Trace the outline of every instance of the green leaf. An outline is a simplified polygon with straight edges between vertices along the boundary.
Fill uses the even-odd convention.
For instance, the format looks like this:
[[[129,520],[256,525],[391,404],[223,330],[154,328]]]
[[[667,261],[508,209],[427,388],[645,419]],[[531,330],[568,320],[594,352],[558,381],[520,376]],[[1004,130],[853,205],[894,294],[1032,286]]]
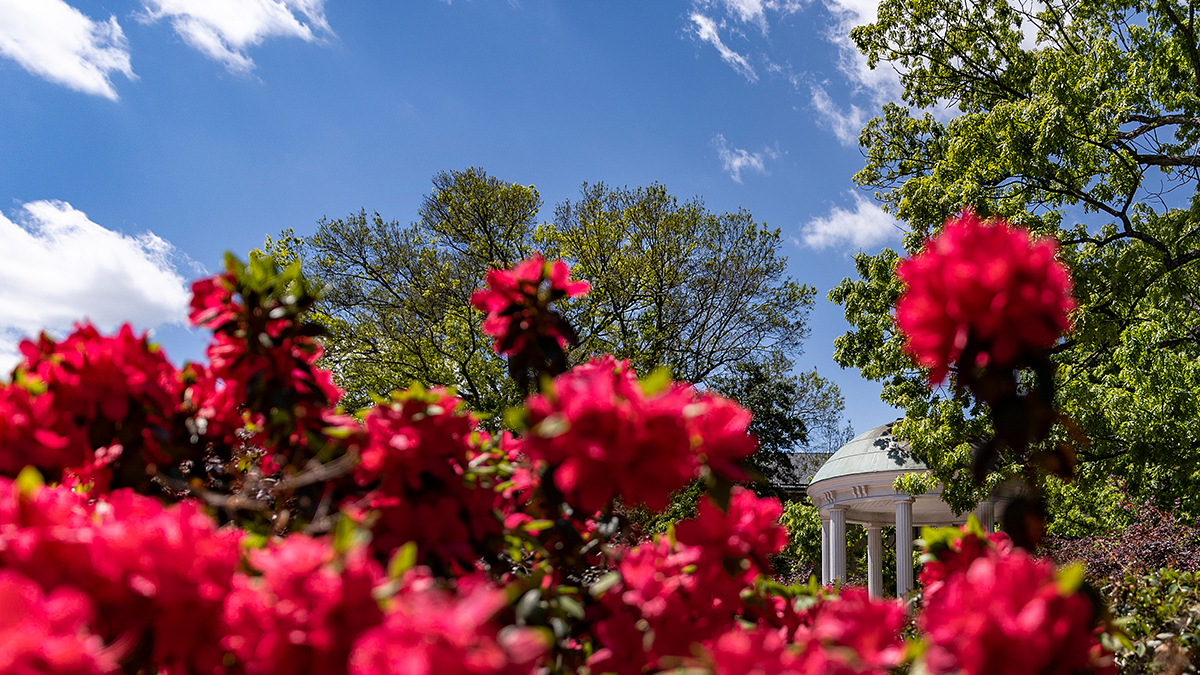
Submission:
[[[503,419],[505,427],[519,432],[528,428],[528,410],[523,407],[509,407],[504,409],[503,415]]]
[[[605,574],[593,584],[589,587],[588,592],[595,597],[600,597],[607,591],[620,582],[622,578],[619,572],[613,571]]]
[[[553,438],[561,435],[567,432],[570,427],[570,423],[564,415],[555,413],[548,416],[535,426],[531,432],[542,438]]]
[[[939,528],[924,526],[921,530],[921,539],[924,543],[924,548],[930,552],[936,554],[941,551],[949,548],[963,537],[963,533],[958,527],[943,527]]]
[[[556,601],[563,610],[571,617],[577,620],[583,619],[585,614],[582,604],[577,600],[568,596],[557,596]]]
[[[27,465],[19,473],[15,481],[20,495],[24,497],[33,497],[45,484],[44,479],[40,472],[32,465]]]
[[[664,366],[660,366],[650,374],[639,379],[639,383],[643,391],[646,396],[653,396],[666,388],[670,385],[672,378],[670,369]]]
[[[418,548],[416,542],[410,541],[395,550],[390,559],[387,568],[387,574],[390,579],[398,579],[407,571],[415,566],[418,558]]]
[[[1057,587],[1061,595],[1070,595],[1078,591],[1084,582],[1085,574],[1085,568],[1080,564],[1076,563],[1071,565],[1060,567],[1055,573]]]
[[[367,545],[371,538],[370,530],[349,516],[342,514],[337,520],[334,530],[334,549],[340,554],[344,554],[358,547]]]
[[[240,543],[244,550],[260,549],[266,547],[270,539],[268,534],[260,532],[246,532],[242,538]]]
[[[965,530],[968,533],[973,534],[982,539],[986,539],[987,533],[983,528],[976,516],[972,513],[968,517]]]
[[[535,613],[541,607],[542,601],[542,595],[541,590],[536,587],[525,592],[515,606],[514,611],[518,625],[524,625],[531,622]]]

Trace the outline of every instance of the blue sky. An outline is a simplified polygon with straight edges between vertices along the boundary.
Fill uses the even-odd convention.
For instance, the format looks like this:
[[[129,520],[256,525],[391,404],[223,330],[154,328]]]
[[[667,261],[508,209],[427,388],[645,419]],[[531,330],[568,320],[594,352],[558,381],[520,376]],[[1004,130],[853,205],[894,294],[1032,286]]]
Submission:
[[[575,197],[582,181],[634,186],[660,182],[681,199],[700,194],[712,211],[747,209],[760,221],[783,230],[792,275],[821,292],[805,353],[798,363],[837,381],[847,398],[847,415],[859,432],[895,417],[878,399],[878,387],[832,362],[832,340],[847,328],[839,308],[824,299],[828,289],[853,272],[852,254],[898,244],[900,228],[850,179],[864,161],[855,143],[858,129],[896,90],[894,73],[868,71],[845,37],[850,27],[872,18],[872,0],[691,0],[640,2],[565,0],[403,0],[395,3],[319,0],[0,0],[0,360],[9,368],[17,337],[45,327],[61,331],[85,313],[105,329],[127,320],[156,332],[174,361],[200,357],[204,340],[181,325],[188,280],[218,269],[226,249],[242,256],[285,227],[311,234],[317,220],[366,209],[405,222],[413,219],[435,171],[478,166],[501,179],[537,186],[550,219],[554,204]]]

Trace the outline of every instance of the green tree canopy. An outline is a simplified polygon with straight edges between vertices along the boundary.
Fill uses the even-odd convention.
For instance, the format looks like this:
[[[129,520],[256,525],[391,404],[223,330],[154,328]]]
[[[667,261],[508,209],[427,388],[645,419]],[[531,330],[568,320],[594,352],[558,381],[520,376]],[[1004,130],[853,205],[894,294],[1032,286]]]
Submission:
[[[786,277],[786,257],[780,255],[780,232],[755,222],[747,211],[719,214],[708,211],[699,197],[681,204],[659,184],[633,190],[584,183],[579,200],[557,205],[553,222],[539,226],[535,239],[546,255],[570,261],[574,276],[592,281],[592,290],[568,313],[580,336],[580,355],[607,353],[629,360],[639,373],[667,365],[678,379],[705,384],[709,376],[731,365],[765,358],[772,354],[796,356],[809,332],[806,322],[816,290]]]
[[[1057,404],[1089,437],[1076,485],[1048,484],[1060,533],[1092,529],[1114,514],[1094,498],[1119,488],[1164,502],[1181,499],[1188,514],[1200,514],[1200,342],[1200,203],[1197,199],[1200,129],[1200,44],[1197,40],[1196,5],[1168,0],[1049,2],[1023,6],[1003,0],[882,0],[877,21],[851,33],[872,66],[896,68],[903,84],[903,104],[888,104],[859,136],[868,161],[855,180],[877,191],[887,210],[911,226],[904,247],[914,253],[946,217],[969,205],[984,215],[1001,216],[1062,242],[1062,258],[1071,268],[1079,305],[1072,332],[1054,352],[1058,378]],[[946,495],[954,507],[966,510],[983,492],[968,479],[971,441],[991,433],[977,403],[949,390],[928,391],[924,377],[903,354],[889,314],[900,289],[894,277],[895,251],[857,257],[858,280],[846,280],[831,292],[854,328],[836,341],[836,360],[884,383],[883,399],[906,410],[901,431],[948,485]],[[918,110],[951,109],[949,120]]]
[[[787,277],[779,230],[765,227],[746,212],[713,213],[697,198],[681,203],[659,184],[633,189],[584,183],[578,200],[557,205],[552,222],[536,223],[542,201],[535,188],[500,181],[477,168],[438,173],[415,221],[407,226],[362,212],[342,219],[320,221],[315,235],[299,239],[289,232],[266,246],[274,253],[301,259],[305,272],[328,289],[315,314],[328,330],[326,361],[347,393],[347,407],[356,408],[412,381],[454,387],[475,411],[492,414],[494,426],[504,409],[519,402],[519,393],[508,379],[504,360],[492,352],[491,341],[478,329],[484,315],[468,303],[490,267],[509,267],[536,251],[569,261],[574,277],[592,282],[590,294],[559,304],[581,339],[569,356],[577,363],[604,352],[629,361],[640,374],[667,366],[676,378],[746,396],[749,408],[764,401],[763,419],[777,419],[783,427],[760,431],[775,450],[809,442],[809,432],[836,428],[844,404],[835,385],[815,374],[792,375],[792,359],[801,351],[815,290]],[[794,400],[780,401],[765,394],[774,384]]]

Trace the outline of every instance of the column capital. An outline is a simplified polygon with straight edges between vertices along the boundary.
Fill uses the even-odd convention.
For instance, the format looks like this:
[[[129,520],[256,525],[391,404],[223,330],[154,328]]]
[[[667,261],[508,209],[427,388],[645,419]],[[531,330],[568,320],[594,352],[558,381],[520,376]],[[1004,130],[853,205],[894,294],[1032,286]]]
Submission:
[[[864,525],[865,529],[869,532],[874,531],[881,531],[883,526],[883,525],[875,523],[868,523]]]
[[[893,497],[893,501],[897,504],[904,503],[911,503],[915,502],[915,498],[913,496],[904,494],[905,495],[897,495]]]

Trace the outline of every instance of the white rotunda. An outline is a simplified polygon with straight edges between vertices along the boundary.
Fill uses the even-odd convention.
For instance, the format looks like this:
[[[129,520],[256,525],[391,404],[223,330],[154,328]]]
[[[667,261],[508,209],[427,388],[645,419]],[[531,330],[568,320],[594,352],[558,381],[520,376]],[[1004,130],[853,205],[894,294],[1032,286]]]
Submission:
[[[913,565],[914,527],[957,525],[967,522],[968,514],[957,516],[941,498],[941,488],[916,496],[896,491],[893,486],[895,479],[903,474],[928,471],[928,467],[910,452],[907,443],[891,436],[893,422],[872,429],[854,438],[831,456],[813,477],[807,488],[807,493],[820,514],[822,528],[822,584],[846,580],[846,527],[859,524],[867,529],[868,589],[873,598],[883,594],[883,526],[896,525],[896,596],[904,598],[913,587]],[[1009,500],[1001,495],[978,504],[974,513],[987,531],[994,531],[995,524]]]

